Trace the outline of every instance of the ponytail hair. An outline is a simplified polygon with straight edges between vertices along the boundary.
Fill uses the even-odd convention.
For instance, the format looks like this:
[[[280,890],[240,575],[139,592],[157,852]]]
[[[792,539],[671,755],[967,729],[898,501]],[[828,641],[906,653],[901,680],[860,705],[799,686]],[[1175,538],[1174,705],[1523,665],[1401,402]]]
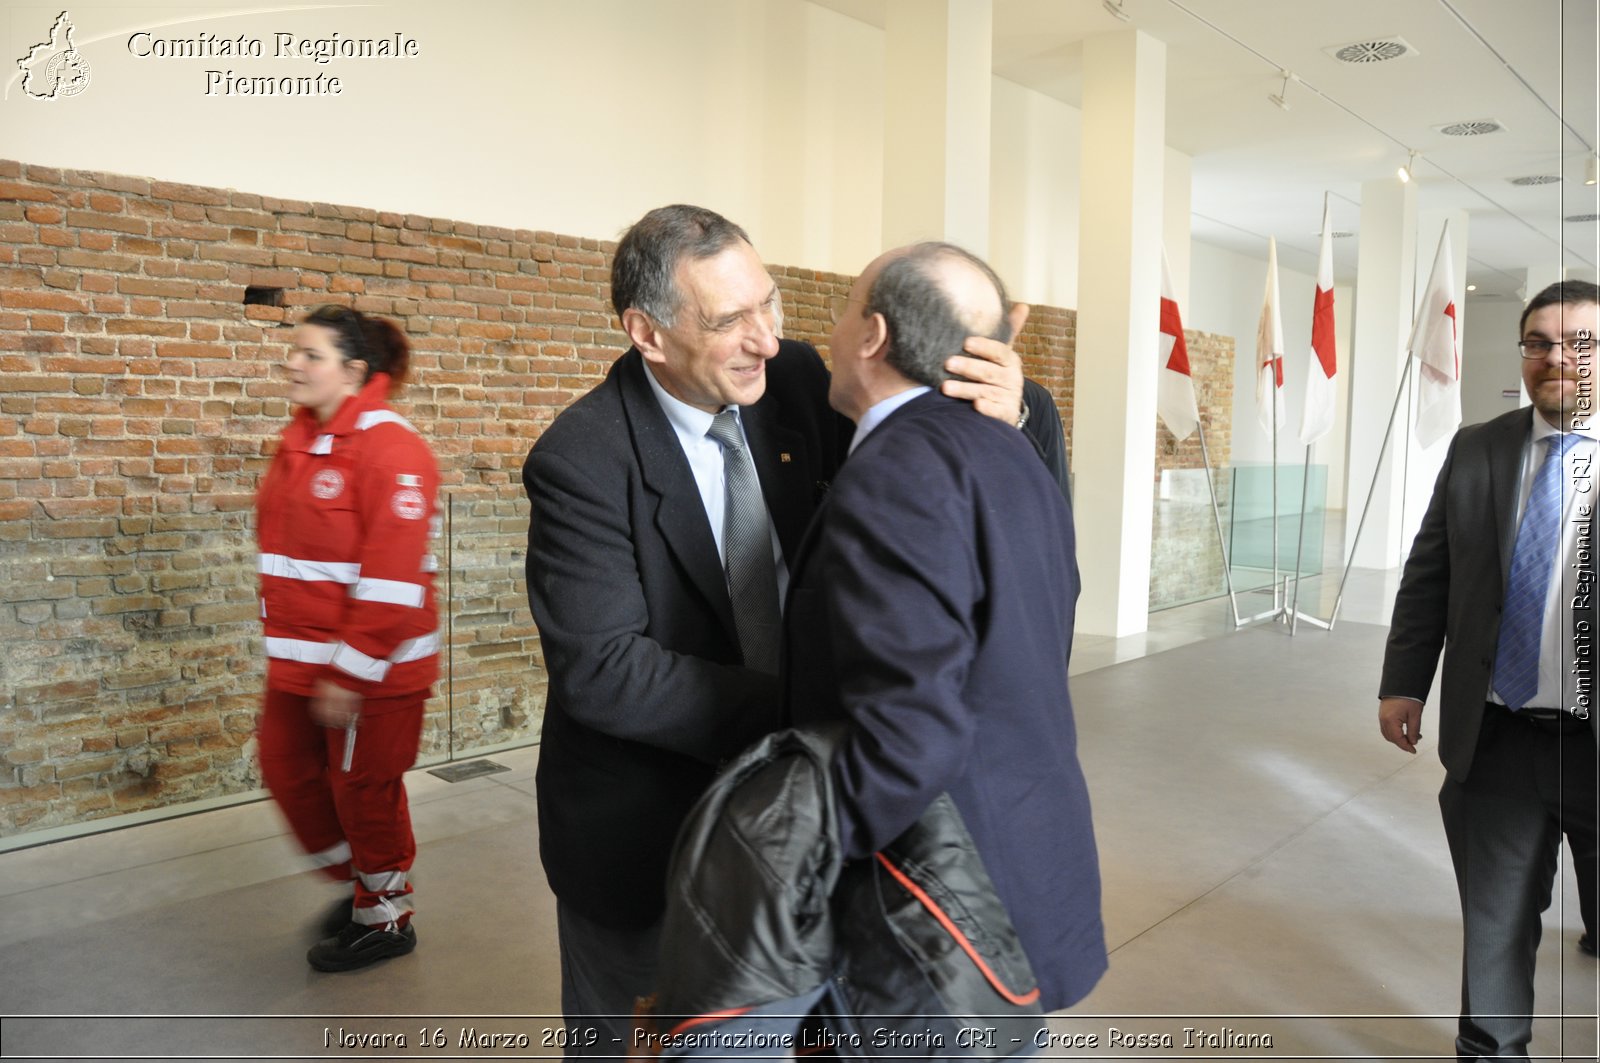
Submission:
[[[390,378],[389,397],[397,396],[409,370],[410,346],[403,330],[391,320],[365,315],[353,308],[337,304],[324,304],[311,311],[302,321],[306,324],[314,324],[330,329],[336,337],[336,346],[346,361],[361,360],[367,365],[367,380],[374,373],[386,373]]]

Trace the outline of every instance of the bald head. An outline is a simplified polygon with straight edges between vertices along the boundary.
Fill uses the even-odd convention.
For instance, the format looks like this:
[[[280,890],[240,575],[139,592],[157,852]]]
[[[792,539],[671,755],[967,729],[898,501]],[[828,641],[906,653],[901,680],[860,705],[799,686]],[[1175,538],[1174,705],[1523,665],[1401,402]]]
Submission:
[[[942,365],[949,356],[959,354],[968,336],[985,336],[1009,343],[1008,303],[1002,281],[985,262],[961,248],[948,243],[930,242],[890,251],[868,268],[877,270],[866,297],[866,313],[882,314],[888,330],[887,362],[901,374],[919,384],[936,387],[949,376]]]

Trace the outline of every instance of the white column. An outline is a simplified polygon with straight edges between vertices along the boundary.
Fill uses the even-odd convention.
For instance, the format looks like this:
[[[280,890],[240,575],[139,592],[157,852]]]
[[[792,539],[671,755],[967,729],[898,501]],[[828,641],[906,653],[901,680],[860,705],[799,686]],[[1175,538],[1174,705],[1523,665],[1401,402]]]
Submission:
[[[885,15],[885,82],[883,160],[883,242],[885,249],[932,238],[951,241],[984,258],[988,255],[992,0],[887,0]]]
[[[1163,242],[1170,265],[1175,298],[1181,313],[1187,315],[1191,310],[1190,291],[1192,172],[1192,160],[1190,156],[1169,147],[1164,151],[1164,170],[1163,193],[1165,204],[1163,215]]]
[[[1147,629],[1152,526],[1160,256],[1164,200],[1165,44],[1139,31],[1129,30],[1086,39],[1083,48],[1083,116],[1078,303],[1073,414],[1074,495],[1079,563],[1085,579],[1077,615],[1077,630],[1092,634],[1123,636]]]
[[[1560,250],[1552,248],[1552,254],[1548,260],[1529,265],[1526,270],[1526,277],[1523,288],[1524,294],[1522,301],[1523,305],[1547,287],[1563,280],[1566,272],[1562,267]]]
[[[1399,407],[1388,451],[1379,467],[1380,448],[1405,365],[1405,348],[1412,322],[1416,260],[1416,186],[1387,177],[1362,184],[1357,286],[1352,349],[1349,446],[1347,466],[1349,477],[1348,506],[1345,513],[1345,549],[1347,558],[1354,544],[1356,566],[1386,569],[1399,564],[1409,544],[1401,545],[1401,499],[1410,419],[1405,401]],[[1353,542],[1375,469],[1379,469],[1366,522],[1359,543]]]

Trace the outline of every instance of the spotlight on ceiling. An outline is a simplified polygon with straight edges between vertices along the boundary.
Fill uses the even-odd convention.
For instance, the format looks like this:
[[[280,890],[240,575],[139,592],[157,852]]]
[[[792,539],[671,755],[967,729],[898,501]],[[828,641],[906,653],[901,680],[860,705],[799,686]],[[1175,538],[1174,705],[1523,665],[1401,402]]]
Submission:
[[[1123,9],[1122,0],[1102,0],[1102,5],[1107,12],[1119,20],[1124,22],[1131,21],[1131,16]]]
[[[1585,174],[1584,185],[1593,186],[1600,182],[1600,157],[1592,151],[1585,164]]]
[[[1401,183],[1409,183],[1414,177],[1413,171],[1418,152],[1414,150],[1409,151],[1408,160],[1406,164],[1398,168],[1397,172],[1397,176]]]
[[[1287,86],[1293,74],[1286,70],[1282,71],[1283,83],[1278,94],[1268,94],[1268,100],[1280,109],[1286,111],[1290,110],[1291,106],[1286,99]]]
[[[1469,292],[1474,292],[1477,290],[1477,286],[1474,284],[1468,284],[1465,289]]]

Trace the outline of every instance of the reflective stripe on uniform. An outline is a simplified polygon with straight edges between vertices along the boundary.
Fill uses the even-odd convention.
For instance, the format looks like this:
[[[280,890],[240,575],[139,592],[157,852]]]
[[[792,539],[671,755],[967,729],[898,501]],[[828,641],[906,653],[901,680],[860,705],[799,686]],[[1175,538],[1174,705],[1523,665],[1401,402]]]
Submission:
[[[284,555],[263,553],[258,556],[258,571],[263,575],[302,581],[329,581],[344,584],[354,584],[359,580],[360,564],[355,562],[334,562],[316,561],[292,558]]]
[[[355,424],[356,430],[363,431],[380,424],[387,423],[392,423],[400,425],[416,434],[420,434],[405,418],[391,410],[380,409],[365,412],[359,415]]]
[[[376,905],[353,908],[351,913],[352,921],[365,926],[383,926],[397,922],[404,915],[414,914],[415,908],[411,893],[381,898]]]
[[[340,642],[334,645],[330,661],[333,666],[355,678],[377,683],[382,682],[389,669],[389,662],[373,658],[352,647],[347,643]]]
[[[318,436],[311,447],[309,453],[315,455],[326,455],[331,454],[335,437],[331,434],[324,434]]]
[[[372,873],[360,872],[359,869],[356,873],[361,883],[366,889],[375,893],[383,893],[400,892],[406,888],[408,872],[400,870]]]
[[[319,868],[335,866],[349,861],[353,853],[348,842],[343,840],[332,846],[319,852],[308,854],[313,866]]]
[[[415,607],[422,607],[426,591],[421,585],[399,581],[369,578],[363,577],[357,581],[350,594],[351,600],[376,602]]]
[[[434,573],[438,571],[438,559],[436,555],[432,554],[427,554],[422,557],[420,571],[427,573]]]
[[[313,664],[326,664],[332,660],[337,644],[322,642],[269,636],[264,639],[266,653],[269,657]]]
[[[438,653],[440,648],[440,633],[436,631],[400,643],[390,657],[389,662],[398,664],[425,658]]]
[[[355,677],[378,682],[385,676],[390,665],[419,660],[439,653],[440,633],[436,631],[400,643],[385,662],[366,655],[344,643],[324,642],[267,636],[264,641],[267,655],[271,657],[315,664],[331,663]]]

